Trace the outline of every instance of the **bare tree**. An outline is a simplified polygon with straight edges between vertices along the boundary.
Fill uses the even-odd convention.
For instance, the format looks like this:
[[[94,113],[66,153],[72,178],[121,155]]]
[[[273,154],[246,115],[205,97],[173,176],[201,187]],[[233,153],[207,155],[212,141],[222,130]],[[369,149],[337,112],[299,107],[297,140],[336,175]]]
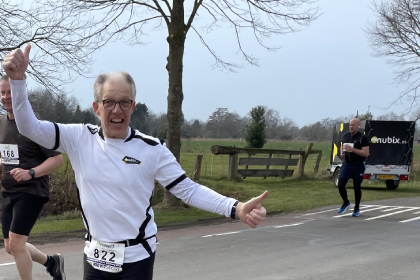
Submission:
[[[367,32],[375,55],[390,58],[389,62],[398,69],[396,79],[397,82],[408,82],[409,85],[406,91],[401,94],[398,100],[406,96],[410,98],[412,102],[415,102],[417,95],[417,90],[420,85],[420,2],[417,0],[387,0],[373,3],[373,9],[376,15],[376,21],[368,24]]]
[[[393,112],[389,112],[391,113],[388,113],[381,115],[376,118],[376,120],[394,121],[403,121],[405,120],[404,115],[398,115]]]
[[[78,15],[67,9],[59,9],[40,3],[34,3],[30,6],[21,4],[13,4],[14,1],[4,0],[0,0],[0,63],[2,63],[6,54],[31,42],[33,48],[31,54],[31,59],[28,67],[27,74],[39,84],[43,86],[53,93],[64,94],[63,87],[64,83],[71,81],[74,73],[81,75],[86,75],[90,70],[89,66],[91,62],[91,54],[94,49],[88,47],[89,42],[80,39],[89,28],[89,23],[78,20]]]
[[[265,107],[266,111],[264,116],[266,123],[266,131],[267,139],[273,139],[277,138],[278,127],[281,122],[280,114],[279,114],[278,110],[273,109],[269,109]]]
[[[240,65],[233,62],[222,59],[207,42],[204,34],[219,27],[229,25],[232,29],[232,36],[236,39],[238,51],[249,64],[257,65],[257,60],[246,51],[243,38],[247,33],[251,33],[262,47],[272,51],[278,47],[269,46],[264,43],[264,39],[273,35],[294,32],[309,25],[318,15],[318,8],[311,5],[317,0],[271,0],[267,1],[249,0],[192,0],[188,1],[180,0],[136,0],[105,0],[101,1],[81,0],[66,0],[61,3],[68,9],[90,18],[91,13],[95,13],[94,28],[90,30],[90,35],[85,39],[99,47],[105,45],[109,40],[125,38],[132,44],[141,44],[141,38],[147,24],[154,24],[154,28],[166,28],[168,33],[167,40],[169,47],[166,67],[169,79],[167,116],[168,120],[167,135],[167,145],[178,161],[180,160],[182,102],[184,97],[183,90],[183,62],[185,42],[189,31],[192,30],[215,59],[215,65],[231,70]],[[197,26],[195,19],[200,17],[200,25],[203,29]],[[50,1],[52,5],[57,5],[55,1]]]
[[[65,123],[69,123],[76,114],[82,115],[77,99],[73,96],[69,96],[66,94],[54,94],[47,90],[43,89],[37,89],[33,90],[30,90],[28,97],[35,114],[38,119],[52,121],[50,122]]]

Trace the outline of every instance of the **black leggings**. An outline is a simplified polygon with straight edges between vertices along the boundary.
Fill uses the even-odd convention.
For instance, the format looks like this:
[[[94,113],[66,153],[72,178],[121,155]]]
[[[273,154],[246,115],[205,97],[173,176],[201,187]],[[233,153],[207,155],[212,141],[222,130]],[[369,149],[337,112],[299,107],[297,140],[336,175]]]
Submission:
[[[86,258],[86,254],[84,254],[84,280],[152,280],[153,276],[153,269],[155,258],[155,251],[149,258],[132,263],[124,263],[121,272],[117,273],[112,273],[98,270],[94,268],[87,262]]]
[[[339,192],[343,200],[344,205],[349,202],[347,195],[346,186],[349,179],[353,179],[354,192],[355,196],[355,204],[354,211],[360,210],[359,209],[362,195],[361,186],[365,169],[365,165],[363,163],[353,164],[347,163],[343,163],[338,183]]]

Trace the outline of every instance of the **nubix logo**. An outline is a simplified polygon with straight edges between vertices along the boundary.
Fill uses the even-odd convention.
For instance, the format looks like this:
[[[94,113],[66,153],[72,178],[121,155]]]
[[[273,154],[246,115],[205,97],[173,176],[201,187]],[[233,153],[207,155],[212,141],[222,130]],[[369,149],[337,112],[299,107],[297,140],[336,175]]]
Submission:
[[[371,139],[371,143],[375,143],[390,144],[405,144],[408,142],[405,140],[401,141],[401,138],[398,138],[394,136],[393,137],[389,137],[379,138],[375,136],[374,135]]]
[[[129,164],[138,164],[140,165],[141,163],[142,162],[136,159],[131,157],[125,156],[122,160],[124,163]]]

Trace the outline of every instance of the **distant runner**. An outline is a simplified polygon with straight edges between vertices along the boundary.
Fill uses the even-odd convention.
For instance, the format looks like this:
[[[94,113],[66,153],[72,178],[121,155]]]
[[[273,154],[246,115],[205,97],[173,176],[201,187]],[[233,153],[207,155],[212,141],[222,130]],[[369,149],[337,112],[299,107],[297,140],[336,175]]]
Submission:
[[[357,218],[360,214],[360,205],[362,193],[361,188],[365,170],[365,161],[369,154],[369,142],[366,135],[363,134],[359,131],[360,123],[359,119],[355,118],[350,121],[349,127],[351,131],[343,135],[341,150],[341,157],[345,159],[342,165],[338,183],[339,192],[341,197],[343,200],[343,205],[339,208],[338,213],[340,214],[347,210],[350,206],[350,202],[347,197],[346,185],[349,179],[353,179],[354,192],[355,196],[355,205],[352,216]]]

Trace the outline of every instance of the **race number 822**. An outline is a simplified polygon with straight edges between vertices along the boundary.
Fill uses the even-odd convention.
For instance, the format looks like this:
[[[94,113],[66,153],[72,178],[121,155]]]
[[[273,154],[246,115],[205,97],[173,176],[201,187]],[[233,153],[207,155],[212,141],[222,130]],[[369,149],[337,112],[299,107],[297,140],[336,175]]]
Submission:
[[[94,257],[98,259],[99,258],[102,260],[111,262],[115,262],[114,257],[115,259],[115,254],[114,252],[110,252],[109,255],[112,255],[110,256],[112,257],[107,260],[106,258],[108,254],[108,252],[103,250],[101,251],[102,257],[100,258],[100,254],[98,249],[95,249],[94,252]]]

